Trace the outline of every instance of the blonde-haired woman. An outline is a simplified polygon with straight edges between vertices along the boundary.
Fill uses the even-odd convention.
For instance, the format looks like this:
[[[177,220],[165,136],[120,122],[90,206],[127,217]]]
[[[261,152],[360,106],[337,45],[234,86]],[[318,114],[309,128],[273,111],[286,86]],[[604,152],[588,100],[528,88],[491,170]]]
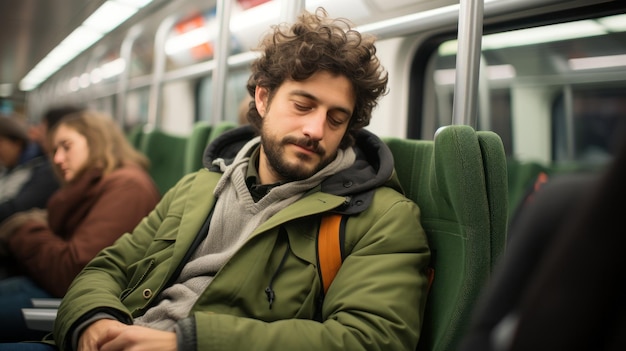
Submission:
[[[132,147],[121,130],[109,115],[87,110],[64,117],[49,133],[54,167],[64,184],[49,200],[45,211],[32,211],[19,213],[4,221],[0,227],[0,241],[18,269],[16,276],[0,281],[0,341],[23,340],[39,337],[38,333],[27,330],[20,308],[31,307],[31,298],[62,297],[73,279],[98,252],[110,245],[123,234],[130,231],[152,210],[159,200],[159,193],[147,170],[149,162],[146,157]]]

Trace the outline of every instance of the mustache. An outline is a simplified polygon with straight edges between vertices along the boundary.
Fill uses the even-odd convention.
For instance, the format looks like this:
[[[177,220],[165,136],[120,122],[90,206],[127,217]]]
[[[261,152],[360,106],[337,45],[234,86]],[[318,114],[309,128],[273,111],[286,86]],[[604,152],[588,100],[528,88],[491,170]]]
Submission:
[[[321,146],[318,141],[313,140],[309,138],[297,138],[293,136],[287,136],[283,138],[283,144],[293,144],[307,149],[319,155],[323,155],[326,153],[325,149]]]

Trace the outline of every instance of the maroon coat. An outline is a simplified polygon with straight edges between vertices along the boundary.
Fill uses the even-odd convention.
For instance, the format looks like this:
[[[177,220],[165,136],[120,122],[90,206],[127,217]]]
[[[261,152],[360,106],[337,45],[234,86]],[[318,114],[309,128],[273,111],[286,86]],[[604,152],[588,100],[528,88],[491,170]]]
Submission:
[[[10,239],[8,245],[22,271],[50,293],[59,297],[63,296],[73,279],[98,252],[110,245],[125,232],[130,232],[155,206],[160,198],[157,188],[148,173],[138,167],[128,166],[117,170],[105,176],[98,170],[91,170],[82,175],[78,181],[62,188],[51,197],[47,205],[48,225],[36,221],[23,224]]]

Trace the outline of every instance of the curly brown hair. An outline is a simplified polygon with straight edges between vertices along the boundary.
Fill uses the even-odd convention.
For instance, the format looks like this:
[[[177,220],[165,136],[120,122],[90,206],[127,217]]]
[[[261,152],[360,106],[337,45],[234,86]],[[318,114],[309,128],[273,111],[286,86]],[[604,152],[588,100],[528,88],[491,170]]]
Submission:
[[[347,131],[342,140],[340,147],[344,148],[353,144],[355,131],[369,125],[372,111],[380,97],[387,93],[388,74],[381,65],[376,55],[375,37],[362,34],[352,28],[352,24],[344,18],[331,19],[323,8],[318,8],[315,13],[304,12],[291,27],[284,24],[273,26],[273,31],[262,40],[259,47],[262,54],[252,65],[252,73],[247,84],[249,95],[254,96],[256,86],[268,88],[270,102],[278,87],[286,80],[302,81],[321,71],[326,71],[336,75],[345,76],[352,84],[356,98],[353,115],[351,116]],[[253,101],[246,117],[251,125],[260,131],[262,120]]]

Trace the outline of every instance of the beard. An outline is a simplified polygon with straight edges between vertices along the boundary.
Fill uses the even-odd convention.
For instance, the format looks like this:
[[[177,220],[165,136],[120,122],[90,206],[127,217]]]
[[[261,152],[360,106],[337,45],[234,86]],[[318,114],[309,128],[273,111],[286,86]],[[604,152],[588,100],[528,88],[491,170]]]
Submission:
[[[306,138],[298,138],[291,136],[286,136],[281,139],[276,138],[270,135],[264,128],[261,133],[261,142],[267,161],[267,166],[284,181],[288,182],[307,179],[332,162],[334,157],[330,157],[326,154],[326,150],[316,141]],[[290,144],[294,144],[311,150],[320,157],[320,162],[314,165],[314,159],[311,155],[302,153],[296,153],[297,160],[303,161],[295,163],[290,161],[285,158],[285,147]]]

